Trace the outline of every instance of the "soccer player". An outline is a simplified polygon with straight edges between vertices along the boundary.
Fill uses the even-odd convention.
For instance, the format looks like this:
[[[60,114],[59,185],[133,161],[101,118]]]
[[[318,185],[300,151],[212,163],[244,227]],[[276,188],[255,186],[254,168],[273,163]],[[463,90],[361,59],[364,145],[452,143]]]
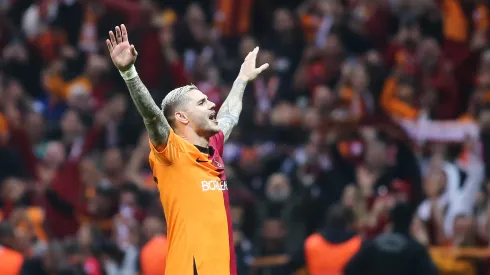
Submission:
[[[149,158],[156,184],[157,183],[168,226],[168,250],[166,275],[236,275],[236,265],[229,209],[228,189],[222,160],[223,146],[233,127],[237,124],[242,107],[242,98],[246,85],[268,67],[268,63],[256,68],[257,47],[249,53],[244,62],[228,96],[218,113],[214,110],[215,104],[193,85],[189,85],[172,90],[163,100],[161,110],[154,102],[149,92],[138,76],[134,64],[138,54],[134,46],[129,43],[125,25],[115,27],[115,34],[111,31],[106,42],[114,64],[120,72],[127,85],[130,94],[143,120],[149,135],[151,152]]]

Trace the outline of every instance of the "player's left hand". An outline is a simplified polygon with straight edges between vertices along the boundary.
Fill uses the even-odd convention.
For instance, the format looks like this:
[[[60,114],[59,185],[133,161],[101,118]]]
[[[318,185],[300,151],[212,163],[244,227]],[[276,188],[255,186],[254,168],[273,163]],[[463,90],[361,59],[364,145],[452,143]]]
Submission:
[[[268,63],[264,64],[258,68],[256,68],[256,63],[257,55],[260,47],[256,47],[253,51],[249,52],[241,66],[240,72],[238,77],[242,80],[247,81],[251,81],[255,79],[259,74],[269,67]]]

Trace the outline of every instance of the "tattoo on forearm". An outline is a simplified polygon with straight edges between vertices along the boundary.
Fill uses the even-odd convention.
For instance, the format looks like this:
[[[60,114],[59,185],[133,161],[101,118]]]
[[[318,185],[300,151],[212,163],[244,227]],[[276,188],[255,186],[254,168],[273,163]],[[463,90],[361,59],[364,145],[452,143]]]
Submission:
[[[230,92],[228,96],[221,107],[217,115],[217,118],[220,129],[224,132],[225,140],[227,140],[230,134],[233,127],[237,125],[242,108],[242,101],[245,88],[248,82],[237,79],[234,83]]]
[[[127,86],[129,90],[132,99],[144,121],[147,130],[152,143],[156,146],[167,144],[168,137],[170,130],[170,126],[164,116],[162,111],[155,103],[151,95],[138,76],[126,81]]]

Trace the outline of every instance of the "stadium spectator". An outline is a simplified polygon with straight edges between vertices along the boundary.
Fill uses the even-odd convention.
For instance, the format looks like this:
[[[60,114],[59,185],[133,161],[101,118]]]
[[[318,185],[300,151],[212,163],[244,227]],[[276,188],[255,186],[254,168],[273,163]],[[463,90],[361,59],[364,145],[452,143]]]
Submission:
[[[24,263],[24,256],[15,249],[19,248],[16,241],[14,233],[14,227],[7,222],[0,222],[0,253],[2,262],[0,266],[1,266],[2,274],[13,275],[19,274],[21,270]]]
[[[123,274],[138,271],[144,275],[144,264],[153,265],[153,258],[140,251],[154,240],[164,243],[158,190],[148,160],[148,136],[119,75],[112,68],[103,41],[113,26],[125,23],[139,54],[135,67],[157,103],[173,88],[193,83],[220,108],[246,55],[257,46],[261,46],[257,63],[269,63],[271,67],[246,88],[239,125],[225,145],[224,154],[233,219],[239,275],[253,273],[261,256],[292,252],[302,246],[306,237],[322,229],[325,210],[340,203],[354,212],[356,232],[369,241],[390,228],[390,213],[398,203],[407,202],[416,209],[411,227],[414,239],[426,246],[442,274],[488,274],[488,257],[448,255],[443,248],[463,249],[486,248],[490,239],[490,209],[488,205],[490,174],[490,76],[489,3],[481,0],[305,0],[301,1],[249,0],[158,1],[152,0],[41,0],[7,0],[0,3],[0,220],[9,223],[16,237],[7,239],[24,258],[23,274]],[[289,275],[283,260],[274,267],[269,266],[258,273]],[[98,244],[89,247],[87,239]]]
[[[163,273],[165,269],[166,255],[166,251],[168,247],[168,242],[165,234],[164,225],[160,218],[149,216],[143,221],[143,237],[146,243],[142,248],[139,257],[139,271],[141,275],[157,275]],[[162,249],[164,253],[161,253]]]
[[[391,213],[392,232],[388,233],[384,233],[377,237],[371,242],[365,245],[347,264],[344,270],[344,274],[350,275],[370,273],[381,274],[438,274],[436,267],[430,258],[426,248],[410,237],[410,225],[412,221],[412,215],[410,206],[403,204],[397,204]]]
[[[296,258],[292,259],[289,265],[294,270],[299,269],[306,265],[308,271],[310,275],[321,274],[337,274],[341,273],[345,265],[359,250],[362,244],[362,237],[357,234],[354,230],[356,220],[352,210],[339,204],[330,206],[326,218],[326,224],[323,230],[307,237],[303,246]]]

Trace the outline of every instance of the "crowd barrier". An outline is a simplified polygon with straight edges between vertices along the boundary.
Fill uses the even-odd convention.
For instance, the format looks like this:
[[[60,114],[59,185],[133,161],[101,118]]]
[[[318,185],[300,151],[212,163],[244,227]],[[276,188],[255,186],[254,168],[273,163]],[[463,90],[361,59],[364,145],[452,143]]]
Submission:
[[[490,260],[490,248],[477,248],[471,247],[467,248],[445,247],[431,247],[429,250],[432,257],[439,269],[441,275],[477,275],[477,269],[474,263],[479,262],[487,265]],[[275,256],[259,257],[254,259],[251,265],[251,275],[255,275],[259,274],[260,269],[265,268],[279,266],[286,264],[290,258],[286,255],[277,255]],[[296,273],[296,275],[309,275],[305,267]]]

